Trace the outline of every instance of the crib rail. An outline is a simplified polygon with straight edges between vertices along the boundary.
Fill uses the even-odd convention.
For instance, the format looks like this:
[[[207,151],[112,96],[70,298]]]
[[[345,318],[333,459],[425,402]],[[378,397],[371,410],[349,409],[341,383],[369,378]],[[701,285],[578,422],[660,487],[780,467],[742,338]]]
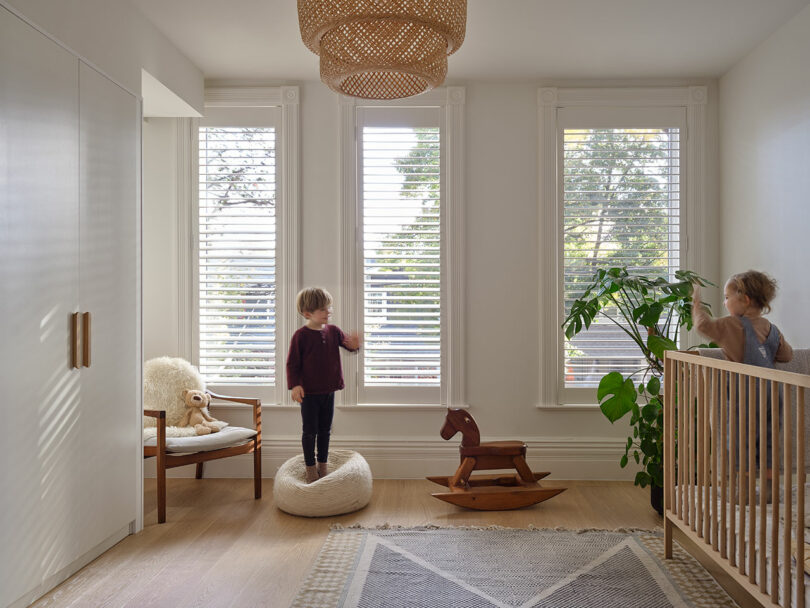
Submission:
[[[672,557],[672,536],[675,528],[696,544],[759,605],[799,606],[805,607],[804,560],[805,472],[805,393],[810,387],[810,376],[730,362],[689,353],[669,351],[665,358],[664,520],[666,556]],[[797,487],[796,514],[792,509],[791,493],[794,482]],[[772,504],[768,514],[768,485]],[[780,510],[785,517],[780,533]],[[767,412],[772,420],[768,430]]]

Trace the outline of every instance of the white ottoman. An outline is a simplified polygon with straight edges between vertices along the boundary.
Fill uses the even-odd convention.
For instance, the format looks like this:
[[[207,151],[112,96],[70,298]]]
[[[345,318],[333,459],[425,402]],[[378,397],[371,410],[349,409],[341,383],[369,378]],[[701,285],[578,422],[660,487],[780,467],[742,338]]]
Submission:
[[[369,466],[361,455],[351,450],[330,450],[328,464],[329,474],[310,484],[305,483],[305,465],[303,455],[296,456],[286,461],[279,469],[275,477],[273,487],[274,500],[278,508],[290,514],[308,517],[321,517],[349,513],[365,507],[370,500],[372,492],[372,478]]]

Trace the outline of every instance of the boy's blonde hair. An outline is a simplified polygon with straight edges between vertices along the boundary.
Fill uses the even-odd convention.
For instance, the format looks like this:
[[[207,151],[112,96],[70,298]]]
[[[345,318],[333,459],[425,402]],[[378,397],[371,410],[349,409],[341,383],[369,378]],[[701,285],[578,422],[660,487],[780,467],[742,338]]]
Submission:
[[[333,301],[331,294],[324,289],[317,287],[310,287],[301,290],[297,295],[296,302],[298,312],[302,315],[307,312],[311,313],[322,308],[327,308],[332,305]]]
[[[770,303],[775,297],[777,289],[777,284],[775,280],[764,272],[750,270],[745,272],[732,275],[728,280],[728,284],[732,286],[739,294],[748,296],[753,304],[760,309],[767,313],[771,310]]]

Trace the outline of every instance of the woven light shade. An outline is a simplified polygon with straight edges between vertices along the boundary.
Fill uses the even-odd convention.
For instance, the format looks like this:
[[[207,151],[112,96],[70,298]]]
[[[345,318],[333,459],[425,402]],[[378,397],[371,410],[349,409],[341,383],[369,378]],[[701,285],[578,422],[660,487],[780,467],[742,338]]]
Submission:
[[[298,0],[298,11],[302,39],[308,48],[320,56],[321,79],[334,91],[350,96],[369,99],[394,99],[413,96],[439,86],[446,76],[448,55],[456,51],[465,38],[467,0]]]

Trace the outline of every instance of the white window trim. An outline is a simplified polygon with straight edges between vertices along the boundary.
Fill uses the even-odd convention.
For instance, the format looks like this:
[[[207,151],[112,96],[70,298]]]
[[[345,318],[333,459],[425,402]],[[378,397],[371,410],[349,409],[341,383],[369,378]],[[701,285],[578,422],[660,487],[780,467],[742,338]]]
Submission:
[[[539,224],[538,229],[539,242],[540,362],[538,372],[539,387],[537,407],[543,409],[598,409],[598,404],[561,404],[558,379],[560,350],[559,345],[562,319],[559,312],[560,228],[562,220],[558,198],[557,167],[558,134],[557,115],[558,109],[571,106],[602,107],[682,107],[686,109],[686,133],[681,135],[682,149],[686,157],[685,170],[685,187],[680,203],[681,224],[686,230],[681,241],[686,244],[681,256],[686,267],[705,276],[707,265],[705,257],[707,236],[704,227],[709,219],[709,212],[706,206],[708,182],[705,169],[707,160],[706,107],[708,94],[706,85],[679,87],[621,88],[570,88],[542,87],[538,89],[538,118],[539,138],[538,161]],[[547,255],[553,245],[554,255]]]
[[[440,404],[358,404],[358,364],[356,358],[344,358],[344,377],[346,386],[338,398],[339,405],[356,408],[371,408],[423,409],[427,407],[466,407],[465,382],[465,266],[464,217],[463,211],[464,189],[464,121],[465,87],[441,87],[413,98],[389,101],[370,101],[340,95],[340,130],[339,134],[341,223],[341,292],[336,316],[341,326],[359,329],[361,318],[360,286],[362,282],[358,269],[357,243],[361,236],[357,194],[357,108],[386,106],[399,107],[441,107],[441,167],[442,175],[441,210],[442,242],[441,249],[445,273],[442,296],[442,350]]]
[[[281,116],[276,143],[278,169],[277,196],[277,247],[276,376],[275,399],[262,405],[298,406],[292,402],[290,392],[283,389],[286,384],[285,368],[288,345],[283,336],[290,336],[298,325],[297,313],[292,302],[301,285],[300,224],[300,139],[299,86],[282,86],[278,87],[227,87],[209,88],[205,90],[205,107],[279,107]],[[178,123],[178,194],[179,318],[181,356],[199,366],[198,350],[194,336],[198,335],[199,303],[197,295],[197,259],[199,236],[197,214],[199,157],[198,142],[198,119],[180,119]],[[255,395],[255,387],[228,387],[226,393],[250,397]]]

